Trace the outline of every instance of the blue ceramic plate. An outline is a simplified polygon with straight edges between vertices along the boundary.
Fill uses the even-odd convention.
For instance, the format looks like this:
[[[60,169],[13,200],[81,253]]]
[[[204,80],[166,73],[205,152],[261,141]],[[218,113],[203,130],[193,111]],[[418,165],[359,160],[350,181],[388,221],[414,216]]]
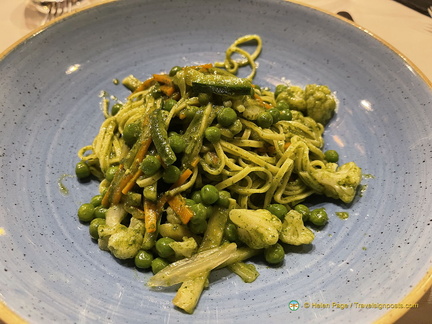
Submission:
[[[253,1],[214,1],[188,0],[181,1],[131,0],[112,2],[73,14],[56,21],[23,41],[3,56],[0,62],[0,182],[0,300],[8,311],[0,312],[0,317],[9,320],[11,311],[30,323],[177,323],[262,323],[263,319],[275,323],[300,320],[310,323],[370,321],[378,319],[387,312],[376,304],[400,303],[408,294],[413,302],[430,283],[426,276],[431,265],[432,211],[432,134],[431,87],[411,65],[390,48],[358,27],[331,15],[298,4],[275,0]],[[73,174],[77,150],[91,141],[102,121],[98,95],[102,89],[123,99],[128,92],[111,81],[132,73],[142,79],[175,66],[220,61],[228,45],[240,35],[258,33],[265,41],[255,82],[264,86],[273,86],[285,78],[296,84],[321,83],[329,85],[339,96],[340,109],[325,133],[326,148],[338,149],[343,163],[354,159],[373,178],[363,179],[363,191],[351,206],[323,203],[331,217],[329,225],[317,233],[312,247],[291,249],[281,268],[269,268],[262,264],[257,265],[261,274],[255,283],[245,284],[237,277],[223,270],[211,275],[210,288],[205,291],[194,314],[186,315],[172,307],[173,290],[151,291],[145,285],[150,275],[116,261],[89,239],[88,227],[79,223],[76,216],[77,207],[96,193],[96,183],[79,184],[75,177],[65,177],[64,184],[70,193],[61,193],[58,183],[63,174]],[[343,221],[333,214],[338,211],[349,211],[349,218]],[[290,310],[289,303],[294,300],[299,303],[299,310]],[[347,304],[348,309],[337,308],[334,303]],[[373,308],[361,308],[368,303]]]

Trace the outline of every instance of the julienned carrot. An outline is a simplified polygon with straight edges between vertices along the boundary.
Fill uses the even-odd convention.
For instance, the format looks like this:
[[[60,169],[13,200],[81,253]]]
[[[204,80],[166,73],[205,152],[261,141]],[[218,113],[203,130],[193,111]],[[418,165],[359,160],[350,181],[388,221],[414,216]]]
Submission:
[[[209,63],[205,64],[193,66],[190,66],[190,67],[195,69],[201,72],[205,72],[209,69],[213,67],[213,64],[212,63]]]
[[[190,208],[186,203],[186,199],[180,194],[177,194],[168,200],[169,207],[170,206],[179,217],[183,224],[187,224],[194,215],[193,211]]]
[[[193,174],[193,171],[191,169],[187,168],[181,174],[178,180],[172,185],[170,189],[173,189],[179,187],[184,184],[189,177]],[[197,166],[201,158],[197,157],[191,162],[191,167],[194,168]]]
[[[159,213],[158,212],[157,205],[145,198],[144,203],[144,219],[146,232],[150,233],[154,233],[156,231],[157,227],[157,222]]]
[[[167,86],[172,86],[173,84],[172,78],[167,74],[153,74],[153,79],[158,82],[162,84],[169,85]]]
[[[137,178],[141,175],[140,171],[139,166],[146,154],[151,143],[151,138],[147,138],[141,142],[141,145],[132,160],[127,173],[123,164],[120,165],[118,170],[108,189],[103,198],[102,203],[103,207],[107,207],[111,204],[118,204],[121,199],[123,194],[127,194],[135,183]]]
[[[131,167],[132,171],[129,175],[124,178],[120,184],[121,192],[122,194],[126,194],[132,189],[135,184],[136,180],[141,176],[142,172],[139,166],[142,161],[147,153],[148,149],[149,148],[152,141],[150,137],[144,141],[143,142],[138,151],[133,162]]]
[[[141,85],[136,88],[129,96],[129,97],[138,92],[143,91],[147,89],[151,86],[157,81],[152,77],[142,82]]]
[[[263,101],[261,97],[259,95],[255,94],[254,95],[254,99],[264,107],[264,108],[269,109],[274,108],[268,103]]]
[[[160,89],[166,96],[171,97],[174,93],[176,89],[173,85],[162,85],[161,84]]]
[[[124,186],[121,191],[122,194],[125,195],[133,188],[137,180],[142,174],[143,173],[141,169],[138,169],[128,181]]]
[[[173,189],[179,187],[184,184],[189,177],[193,174],[192,170],[188,169],[185,169],[181,174],[178,180],[174,183],[170,189]]]

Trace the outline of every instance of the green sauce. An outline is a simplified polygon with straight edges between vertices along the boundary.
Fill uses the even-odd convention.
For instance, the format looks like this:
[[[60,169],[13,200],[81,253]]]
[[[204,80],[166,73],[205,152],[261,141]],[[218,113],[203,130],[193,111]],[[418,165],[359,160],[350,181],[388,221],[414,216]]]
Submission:
[[[341,219],[347,219],[349,217],[349,213],[345,212],[335,212],[336,216],[340,218]]]
[[[65,185],[63,184],[63,180],[68,177],[73,177],[73,176],[68,174],[64,174],[62,175],[61,175],[57,183],[60,191],[63,195],[67,195],[69,192],[69,191]]]

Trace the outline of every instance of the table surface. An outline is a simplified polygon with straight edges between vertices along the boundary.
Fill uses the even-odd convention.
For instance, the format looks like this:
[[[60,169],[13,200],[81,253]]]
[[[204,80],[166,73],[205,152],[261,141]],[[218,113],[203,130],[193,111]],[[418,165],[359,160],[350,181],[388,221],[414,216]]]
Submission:
[[[297,1],[332,13],[346,11],[350,13],[357,24],[391,46],[421,71],[425,78],[432,80],[432,18],[410,9],[395,1],[389,0],[303,0]],[[0,41],[0,53],[7,50],[38,27],[41,17],[34,9],[29,6],[29,0],[0,0]],[[419,302],[419,308],[411,310],[396,323],[431,323],[432,305],[432,294],[430,289]],[[104,0],[85,0],[87,6]]]

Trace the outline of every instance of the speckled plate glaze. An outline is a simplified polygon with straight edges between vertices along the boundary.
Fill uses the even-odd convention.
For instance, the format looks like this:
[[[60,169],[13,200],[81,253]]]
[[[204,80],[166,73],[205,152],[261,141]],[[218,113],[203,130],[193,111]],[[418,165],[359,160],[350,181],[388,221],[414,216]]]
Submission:
[[[214,1],[188,0],[179,1],[132,0],[106,3],[60,19],[30,36],[2,56],[0,63],[0,179],[1,183],[0,200],[0,299],[9,310],[30,323],[263,323],[283,323],[300,320],[306,323],[325,323],[372,322],[387,313],[385,309],[362,309],[357,305],[398,303],[406,296],[420,297],[416,284],[431,285],[426,276],[431,265],[432,211],[432,134],[431,87],[412,66],[390,48],[355,25],[315,9],[279,0],[243,1],[222,0]],[[99,250],[89,237],[88,227],[77,222],[76,208],[96,193],[96,182],[81,184],[72,176],[63,179],[68,195],[59,190],[58,182],[62,175],[73,174],[79,148],[91,142],[102,120],[98,95],[102,89],[123,99],[128,92],[111,81],[132,73],[143,79],[154,73],[167,71],[171,66],[211,62],[223,59],[224,50],[237,37],[252,33],[260,34],[265,42],[255,83],[272,87],[285,77],[296,84],[325,83],[335,90],[340,100],[340,109],[325,133],[326,148],[338,149],[343,163],[354,159],[371,178],[363,179],[364,190],[351,206],[330,202],[318,202],[326,207],[331,217],[330,223],[317,233],[313,246],[290,249],[282,267],[272,269],[257,261],[261,275],[254,284],[246,284],[225,270],[214,273],[194,315],[184,314],[171,306],[174,290],[150,291],[145,284],[150,275],[113,259],[110,254]],[[343,221],[333,214],[338,211],[349,211],[349,218]],[[289,302],[297,300],[301,308],[290,311]],[[348,304],[348,309],[335,308],[333,303]],[[313,303],[330,307],[314,308]]]

